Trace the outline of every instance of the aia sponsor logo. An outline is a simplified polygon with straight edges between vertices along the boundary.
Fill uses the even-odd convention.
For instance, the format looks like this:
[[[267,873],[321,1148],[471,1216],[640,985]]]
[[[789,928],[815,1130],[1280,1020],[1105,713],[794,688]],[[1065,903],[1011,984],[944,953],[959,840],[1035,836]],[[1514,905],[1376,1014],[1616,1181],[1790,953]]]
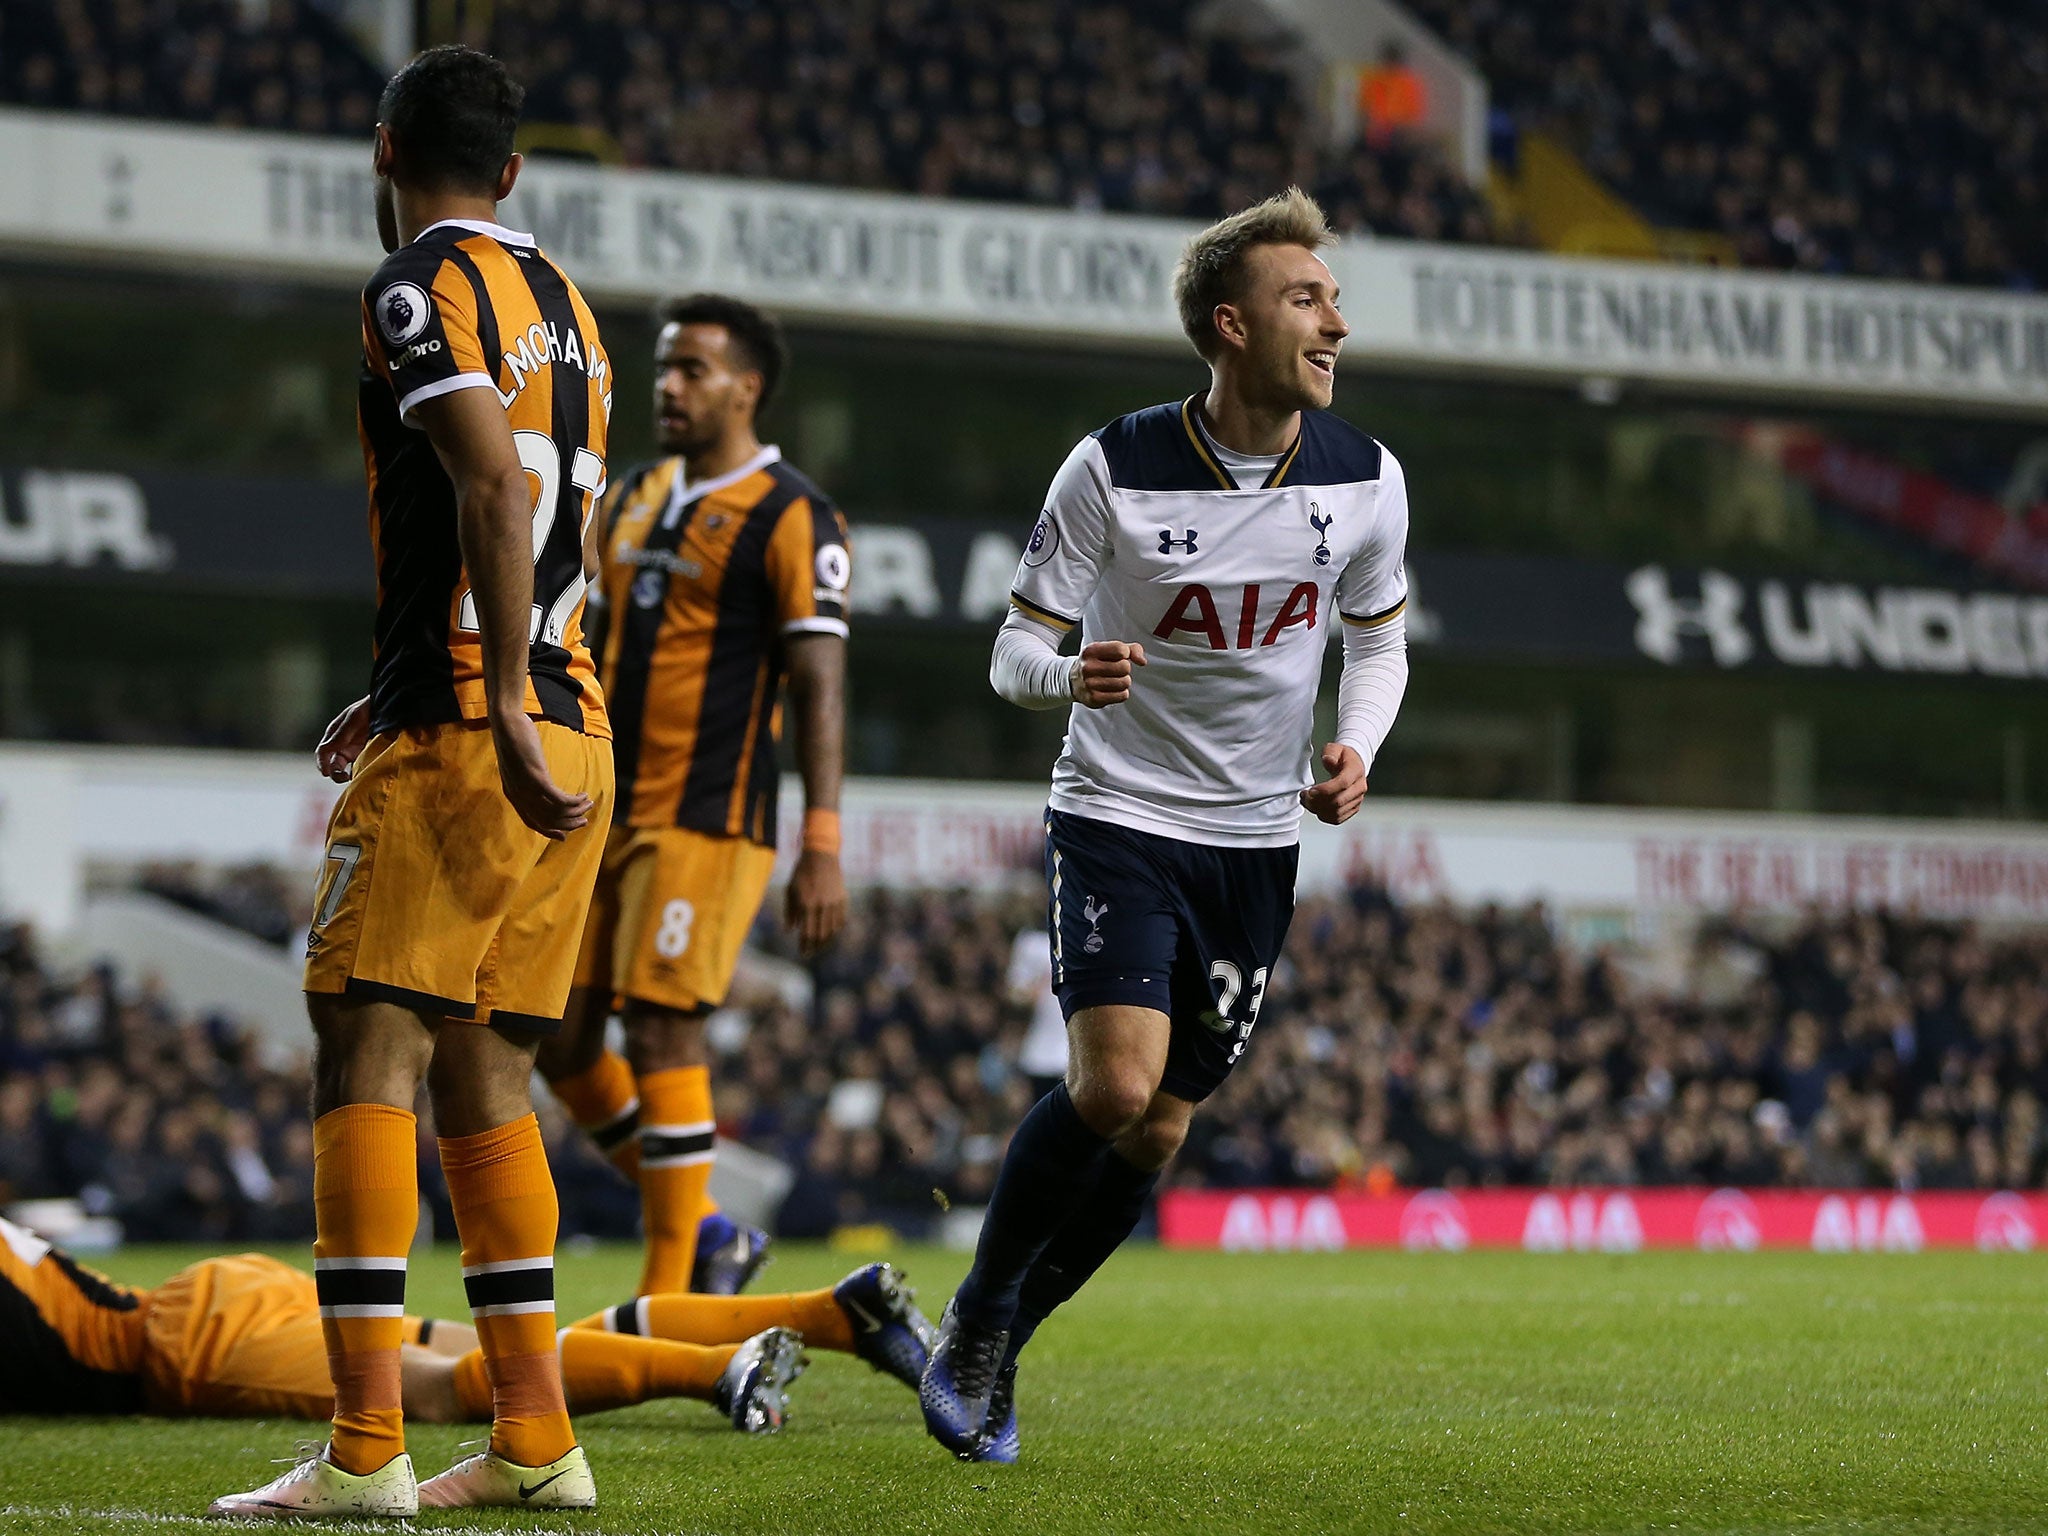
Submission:
[[[1642,1222],[1633,1197],[1625,1192],[1596,1193],[1587,1190],[1565,1197],[1547,1192],[1537,1196],[1530,1204],[1523,1231],[1522,1248],[1532,1252],[1596,1251],[1609,1252],[1637,1252],[1645,1246]]]
[[[1702,1251],[1754,1251],[1761,1245],[1762,1231],[1754,1201],[1741,1189],[1725,1188],[1714,1191],[1703,1201],[1695,1220],[1695,1243]]]
[[[1228,1251],[1339,1251],[1348,1246],[1344,1221],[1333,1198],[1319,1195],[1297,1200],[1294,1196],[1246,1194],[1232,1198],[1225,1213],[1217,1246]]]
[[[1427,1190],[1415,1194],[1403,1209],[1399,1226],[1399,1236],[1402,1247],[1411,1251],[1431,1250],[1463,1253],[1470,1245],[1470,1226],[1462,1204],[1456,1195],[1444,1190]]]
[[[1894,1252],[1919,1252],[1925,1245],[1924,1228],[1912,1198],[1904,1196],[1860,1196],[1830,1195],[1823,1199],[1816,1211],[1810,1247],[1817,1252],[1881,1251]]]

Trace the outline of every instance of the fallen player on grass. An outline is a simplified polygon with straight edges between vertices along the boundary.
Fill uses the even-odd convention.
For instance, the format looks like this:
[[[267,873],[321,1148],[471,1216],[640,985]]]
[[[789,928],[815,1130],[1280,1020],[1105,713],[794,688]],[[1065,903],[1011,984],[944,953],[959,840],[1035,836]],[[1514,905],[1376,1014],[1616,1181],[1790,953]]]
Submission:
[[[313,1277],[265,1254],[210,1258],[186,1267],[153,1289],[122,1287],[26,1229],[0,1219],[0,1414],[144,1413],[180,1417],[329,1417],[334,1399]],[[916,1389],[932,1331],[898,1270],[874,1262],[825,1290],[758,1296],[667,1294],[642,1297],[605,1309],[559,1331],[558,1340],[569,1409],[578,1415],[673,1397],[707,1401],[744,1433],[771,1432],[783,1425],[788,1386],[806,1366],[805,1346],[851,1354]],[[404,1413],[416,1422],[484,1422],[491,1418],[491,1392],[473,1326],[408,1316],[401,1367]]]

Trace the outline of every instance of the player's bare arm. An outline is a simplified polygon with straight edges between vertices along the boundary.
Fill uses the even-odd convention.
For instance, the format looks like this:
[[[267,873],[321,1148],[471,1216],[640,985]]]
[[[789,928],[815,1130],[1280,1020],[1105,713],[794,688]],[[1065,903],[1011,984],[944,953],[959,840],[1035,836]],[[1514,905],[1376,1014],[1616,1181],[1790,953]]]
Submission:
[[[846,920],[848,898],[835,836],[813,836],[811,813],[826,812],[835,821],[839,809],[844,756],[846,639],[836,634],[814,633],[791,636],[788,681],[798,762],[805,789],[806,817],[805,844],[791,877],[785,901],[785,920],[806,955],[815,953],[837,935]]]
[[[489,716],[504,791],[524,824],[555,841],[585,825],[592,805],[587,795],[565,793],[550,777],[537,728],[526,712],[530,618],[533,601],[532,491],[518,458],[507,419],[494,394],[464,389],[420,403],[415,412],[456,488],[458,539],[476,607]]]
[[[1123,641],[1094,641],[1084,646],[1080,653],[1080,665],[1075,674],[1074,699],[1085,707],[1099,709],[1128,701],[1133,692],[1136,669],[1147,665],[1143,644]]]

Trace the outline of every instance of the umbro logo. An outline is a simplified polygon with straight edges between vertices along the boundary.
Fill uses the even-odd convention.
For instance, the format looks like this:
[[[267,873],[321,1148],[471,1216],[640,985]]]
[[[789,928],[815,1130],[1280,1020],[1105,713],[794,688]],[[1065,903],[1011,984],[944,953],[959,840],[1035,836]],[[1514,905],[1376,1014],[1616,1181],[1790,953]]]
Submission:
[[[1191,555],[1197,552],[1198,530],[1187,529],[1181,539],[1174,538],[1170,529],[1159,529],[1159,553],[1164,555],[1173,553],[1177,550]]]

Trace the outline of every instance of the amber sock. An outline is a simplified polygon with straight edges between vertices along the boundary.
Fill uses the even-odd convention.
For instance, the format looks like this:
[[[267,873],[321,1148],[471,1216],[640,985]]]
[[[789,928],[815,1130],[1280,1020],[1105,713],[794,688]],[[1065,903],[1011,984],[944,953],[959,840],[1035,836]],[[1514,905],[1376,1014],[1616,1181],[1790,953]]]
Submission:
[[[492,1393],[492,1451],[517,1465],[531,1467],[553,1463],[575,1446],[556,1353],[552,1255],[559,1217],[556,1192],[535,1116],[530,1116],[473,1136],[440,1139],[440,1151],[461,1243],[464,1280]]]
[[[641,1122],[639,1130],[640,1176],[646,1249],[639,1295],[688,1291],[690,1285],[699,1225],[707,1207],[715,1129],[708,1067],[692,1067],[651,1072],[640,1078]]]
[[[608,1049],[584,1072],[549,1083],[552,1092],[615,1167],[630,1180],[639,1180],[640,1156],[637,1134],[640,1123],[640,1102],[633,1074],[624,1058]]]
[[[374,1472],[404,1451],[400,1357],[405,1328],[404,1305],[407,1258],[418,1218],[416,1123],[413,1113],[385,1105],[359,1104],[333,1109],[315,1121],[315,1280],[335,1399],[329,1454],[336,1465],[359,1476]]]
[[[597,1330],[705,1345],[738,1343],[772,1327],[788,1327],[800,1332],[809,1347],[849,1352],[853,1349],[852,1325],[829,1289],[808,1292],[751,1296],[720,1296],[691,1293],[676,1293],[639,1297],[572,1323],[572,1331]]]

